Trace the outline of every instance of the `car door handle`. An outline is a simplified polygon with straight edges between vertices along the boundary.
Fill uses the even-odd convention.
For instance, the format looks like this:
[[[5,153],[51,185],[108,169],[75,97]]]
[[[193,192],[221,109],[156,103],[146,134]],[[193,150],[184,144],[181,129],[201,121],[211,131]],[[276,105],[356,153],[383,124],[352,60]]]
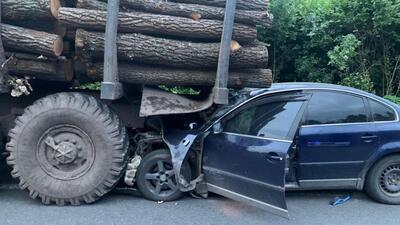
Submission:
[[[361,138],[364,142],[369,143],[373,142],[376,138],[377,140],[377,136],[375,135],[371,135],[367,134],[361,137]]]
[[[266,155],[266,158],[272,161],[283,161],[283,157],[280,157],[277,153],[273,152],[269,153]]]

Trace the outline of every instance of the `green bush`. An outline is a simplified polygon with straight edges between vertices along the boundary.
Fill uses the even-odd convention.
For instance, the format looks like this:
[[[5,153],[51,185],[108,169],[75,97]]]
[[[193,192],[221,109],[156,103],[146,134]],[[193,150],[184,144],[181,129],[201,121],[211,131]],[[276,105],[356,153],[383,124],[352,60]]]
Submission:
[[[162,85],[158,87],[164,90],[175,94],[184,95],[199,95],[200,93],[200,91],[194,89],[189,87],[185,87],[177,86],[170,87],[163,85]]]
[[[338,83],[341,85],[348,86],[356,88],[362,90],[372,93],[375,93],[374,86],[373,88],[373,83],[371,79],[370,74],[366,73],[357,73],[359,72],[351,74],[350,74],[343,79]]]
[[[400,105],[400,97],[388,95],[384,97],[386,99]]]
[[[335,46],[333,50],[328,51],[329,62],[328,65],[331,65],[335,67],[341,71],[345,71],[346,73],[350,68],[350,64],[351,66],[352,62],[357,55],[357,50],[361,44],[361,43],[354,34],[349,34],[339,38],[339,43]]]
[[[77,88],[80,89],[85,90],[100,91],[101,89],[101,82],[94,82],[92,83],[88,83],[82,84]]]
[[[337,83],[365,89],[369,91],[374,90],[379,95],[400,95],[400,0],[271,0],[271,11],[274,16],[273,28],[260,30],[261,40],[270,44],[271,66],[274,73],[275,81],[303,81]]]

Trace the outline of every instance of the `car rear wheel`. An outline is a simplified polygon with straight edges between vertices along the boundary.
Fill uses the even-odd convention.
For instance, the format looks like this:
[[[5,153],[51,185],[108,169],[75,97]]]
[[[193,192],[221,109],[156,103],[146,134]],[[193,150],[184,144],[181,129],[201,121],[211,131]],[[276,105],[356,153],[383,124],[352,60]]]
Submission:
[[[40,198],[44,204],[55,203],[59,205],[69,204],[76,205],[83,203],[92,203],[110,191],[119,180],[127,161],[128,140],[125,128],[117,116],[105,105],[93,97],[76,93],[62,93],[49,96],[39,100],[25,110],[24,114],[16,119],[16,126],[9,133],[10,140],[7,144],[7,150],[11,153],[7,160],[8,164],[13,167],[12,176],[18,179],[21,189],[27,189],[32,198]]]
[[[375,200],[385,204],[389,204],[400,205],[400,155],[395,155],[384,158],[375,164],[369,173],[367,179],[365,189],[369,196]]]
[[[177,182],[175,178],[175,173],[174,173],[170,154],[168,150],[163,149],[152,152],[146,155],[143,159],[139,167],[137,177],[137,185],[144,197],[150,200],[155,201],[174,201],[179,199],[184,196],[184,193],[179,190]],[[191,170],[188,162],[184,162],[182,166],[182,175],[188,180],[190,180],[191,174]]]

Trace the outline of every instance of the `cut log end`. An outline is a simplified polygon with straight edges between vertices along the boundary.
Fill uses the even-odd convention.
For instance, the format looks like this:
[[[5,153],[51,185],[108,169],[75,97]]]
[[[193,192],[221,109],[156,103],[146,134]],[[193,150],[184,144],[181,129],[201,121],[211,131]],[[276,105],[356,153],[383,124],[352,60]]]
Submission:
[[[54,18],[58,19],[59,14],[59,10],[61,6],[61,4],[60,0],[49,0],[50,7],[51,13]]]
[[[237,42],[237,41],[233,40],[231,42],[231,51],[232,53],[236,52],[240,50],[242,46]]]
[[[54,48],[53,46],[54,53],[56,56],[60,56],[62,54],[64,46],[63,41],[63,39],[60,35],[54,42]]]
[[[75,33],[75,38],[74,36],[75,42],[75,46],[77,49],[81,49],[84,48],[85,45],[84,42],[85,39],[84,38],[87,34],[87,32],[82,29],[77,29]]]
[[[192,19],[196,21],[200,21],[200,20],[202,17],[203,16],[199,13],[192,13],[191,16]]]

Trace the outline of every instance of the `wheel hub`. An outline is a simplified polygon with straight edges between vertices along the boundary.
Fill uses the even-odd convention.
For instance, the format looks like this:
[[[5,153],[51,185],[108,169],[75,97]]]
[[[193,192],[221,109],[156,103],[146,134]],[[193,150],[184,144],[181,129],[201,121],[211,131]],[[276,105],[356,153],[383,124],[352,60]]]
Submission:
[[[167,175],[165,174],[161,174],[160,177],[160,181],[162,182],[166,182],[167,180]]]
[[[390,166],[383,171],[381,178],[381,187],[387,192],[391,194],[396,194],[400,193],[400,165],[396,165],[394,166]]]
[[[78,152],[77,148],[73,143],[67,142],[61,142],[55,150],[55,158],[59,163],[64,164],[68,164],[74,162],[77,157],[77,152]]]
[[[91,167],[94,161],[95,155],[94,146],[89,136],[83,131],[77,127],[69,125],[59,125],[51,128],[43,134],[38,144],[37,157],[42,169],[48,174],[53,177],[64,180],[75,179],[84,175]]]
[[[388,183],[391,185],[399,185],[400,179],[399,180],[399,175],[396,173],[394,173],[388,176]]]

